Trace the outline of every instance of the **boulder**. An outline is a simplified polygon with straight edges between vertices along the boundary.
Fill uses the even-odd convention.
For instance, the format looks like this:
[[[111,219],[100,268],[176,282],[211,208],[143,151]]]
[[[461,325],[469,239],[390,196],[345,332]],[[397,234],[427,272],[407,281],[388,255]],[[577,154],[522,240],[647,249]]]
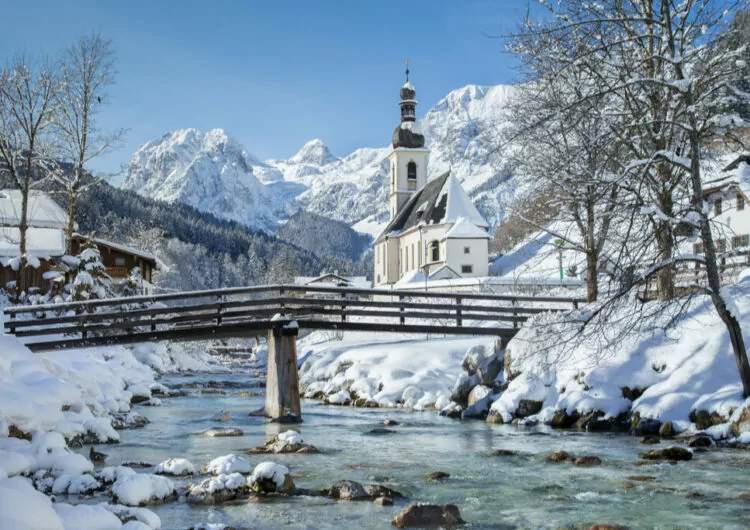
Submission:
[[[541,409],[543,405],[543,401],[538,401],[522,399],[519,403],[518,407],[515,414],[518,418],[525,418],[533,415],[538,413]]]
[[[382,435],[395,434],[398,432],[396,431],[391,429],[383,428],[374,428],[367,432],[366,434],[375,435]]]
[[[492,411],[491,410],[486,419],[487,424],[488,423],[495,424],[502,424],[505,422],[504,421],[501,415]]]
[[[659,437],[653,436],[644,436],[646,437],[642,438],[640,443],[649,445],[652,444],[658,444],[662,441]]]
[[[647,453],[639,454],[639,458],[646,460],[665,460],[684,461],[691,460],[693,456],[693,453],[687,449],[676,446],[671,446],[666,448],[652,450]]]
[[[518,451],[503,449],[498,449],[491,452],[490,452],[488,456],[516,456],[520,454]]]
[[[742,433],[746,432],[750,432],[750,407],[747,407],[740,412],[738,419],[732,423],[732,431],[735,437],[739,437]]]
[[[463,410],[462,406],[455,403],[451,403],[440,411],[439,415],[454,419],[460,419]]]
[[[575,458],[567,452],[560,450],[551,453],[546,457],[547,461],[552,463],[567,462],[572,462]]]
[[[631,401],[635,401],[637,399],[642,395],[645,390],[637,387],[631,388],[626,386],[621,388],[621,392],[623,397]]]
[[[392,506],[393,504],[393,499],[388,497],[378,497],[373,501],[375,505],[384,506]]]
[[[297,488],[289,475],[289,471],[287,467],[271,462],[264,462],[255,466],[253,472],[247,479],[247,483],[250,489],[255,493],[261,495],[272,493],[291,494]]]
[[[482,385],[478,385],[473,388],[469,396],[468,402],[469,404],[462,412],[461,418],[486,418],[493,400],[493,395],[488,387]]]
[[[361,484],[350,480],[344,480],[334,483],[328,490],[327,495],[331,498],[343,500],[357,500],[369,498],[369,496]]]
[[[222,474],[215,477],[207,478],[196,484],[188,486],[189,492],[186,499],[188,504],[201,505],[211,505],[225,502],[236,499],[247,492],[247,485],[245,477],[239,473],[232,473],[228,475]]]
[[[425,480],[432,481],[436,481],[445,479],[450,478],[450,474],[446,472],[438,471],[430,473],[429,474],[425,476]]]
[[[474,374],[470,376],[462,373],[457,379],[452,389],[451,401],[465,408],[468,404],[469,393],[480,383],[480,379],[478,375]]]
[[[591,526],[588,530],[628,530],[628,527],[620,525],[614,524],[596,524]]]
[[[668,421],[661,424],[659,431],[659,436],[666,438],[670,438],[675,436],[676,434],[672,421]]]
[[[566,410],[559,410],[555,412],[555,413],[551,421],[551,426],[555,428],[571,428],[581,416],[575,410],[572,414],[568,414]]]
[[[703,434],[699,434],[689,438],[687,443],[688,447],[693,448],[706,448],[712,446],[714,443],[712,439],[707,435]]]
[[[488,352],[486,346],[482,345],[477,345],[470,348],[466,353],[462,362],[462,369],[470,376],[476,374],[479,368],[492,354]]]
[[[631,423],[631,434],[638,436],[653,436],[657,435],[661,426],[661,422],[659,420],[652,418],[641,418],[639,413],[636,413]]]
[[[397,497],[403,497],[400,493],[385,486],[374,484],[367,484],[363,485],[357,482],[349,480],[343,480],[335,483],[327,490],[328,497],[341,500],[351,500],[374,499],[382,497],[392,498]]]
[[[431,526],[440,527],[463,524],[459,509],[455,504],[449,504],[441,505],[413,502],[408,505],[398,514],[393,519],[392,524],[398,528]]]
[[[605,414],[600,411],[594,411],[579,417],[574,424],[573,428],[584,431],[591,432],[623,431],[628,429],[630,425],[627,421],[627,416],[624,414],[615,418],[604,419]]]
[[[602,463],[600,458],[595,456],[584,456],[578,458],[573,461],[573,465],[585,467],[589,467],[599,465]]]
[[[481,363],[477,369],[476,373],[479,377],[481,383],[487,386],[492,386],[497,378],[502,373],[503,367],[503,355],[497,352],[495,352]]]
[[[709,413],[707,410],[700,410],[696,411],[694,410],[690,412],[690,420],[694,422],[698,430],[704,430],[709,428],[712,426],[726,423],[729,419],[724,418],[716,412]]]
[[[242,430],[235,428],[212,428],[202,431],[198,436],[207,437],[237,437],[245,435]]]

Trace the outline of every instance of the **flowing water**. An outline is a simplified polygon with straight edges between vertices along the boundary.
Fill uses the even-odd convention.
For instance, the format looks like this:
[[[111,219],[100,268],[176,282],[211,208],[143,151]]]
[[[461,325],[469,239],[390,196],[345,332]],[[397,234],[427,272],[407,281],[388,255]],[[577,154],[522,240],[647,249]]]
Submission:
[[[622,524],[632,528],[750,528],[750,501],[737,499],[739,493],[750,492],[750,452],[720,449],[698,454],[690,463],[636,466],[637,454],[654,447],[641,445],[639,439],[623,435],[591,434],[488,424],[480,421],[458,421],[439,417],[434,411],[423,412],[326,406],[316,401],[302,401],[304,423],[290,427],[267,423],[261,418],[248,416],[248,412],[262,407],[262,388],[258,396],[240,397],[237,393],[248,388],[230,388],[222,394],[194,395],[162,400],[162,406],[136,409],[152,421],[143,429],[121,431],[121,444],[98,448],[109,454],[107,466],[127,460],[144,460],[155,464],[170,457],[185,457],[201,468],[214,457],[246,450],[261,445],[274,434],[292,427],[301,433],[306,443],[315,444],[323,454],[287,455],[242,455],[253,464],[269,460],[288,466],[299,488],[323,489],[342,479],[385,484],[406,495],[391,507],[380,507],[368,501],[347,502],[312,496],[253,498],[246,502],[212,507],[195,507],[176,502],[151,508],[161,516],[164,529],[183,529],[199,523],[224,523],[243,528],[302,528],[329,529],[389,528],[392,517],[410,501],[456,503],[470,528],[585,528],[596,523]],[[173,387],[216,380],[249,387],[255,384],[248,373],[227,375],[166,376],[161,382]],[[548,463],[544,457],[553,450],[564,450],[576,456],[593,455],[601,457],[604,465],[588,468]],[[205,438],[193,435],[209,427],[236,427],[245,431],[243,437]],[[395,434],[367,434],[388,418],[403,424],[389,428]],[[452,476],[443,482],[425,481],[425,475],[434,471],[445,471]],[[496,448],[520,451],[519,456],[487,456]],[[225,409],[233,419],[223,424],[208,418]],[[646,481],[631,480],[629,476],[653,477]]]

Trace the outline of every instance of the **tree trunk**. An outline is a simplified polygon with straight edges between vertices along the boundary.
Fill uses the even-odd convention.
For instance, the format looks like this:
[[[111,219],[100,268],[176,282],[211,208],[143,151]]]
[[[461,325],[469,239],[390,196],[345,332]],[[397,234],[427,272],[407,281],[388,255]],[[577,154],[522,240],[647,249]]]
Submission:
[[[22,188],[22,202],[21,213],[19,221],[19,255],[18,286],[18,291],[19,295],[27,289],[26,283],[27,251],[28,208],[29,192],[32,175],[33,155],[34,145],[33,138],[29,145],[29,149],[26,155],[26,173]]]
[[[750,397],[750,368],[741,327],[737,317],[729,311],[720,291],[721,287],[720,275],[717,263],[714,243],[707,215],[702,207],[703,203],[703,192],[700,177],[700,145],[694,117],[691,121],[690,141],[691,145],[691,180],[693,196],[691,201],[700,215],[700,230],[705,256],[705,264],[708,284],[712,301],[717,313],[726,326],[730,339],[743,388],[743,396],[746,398]]]
[[[595,251],[592,250],[586,253],[587,267],[587,299],[588,303],[597,301],[598,295],[598,275],[597,262],[598,260]]]

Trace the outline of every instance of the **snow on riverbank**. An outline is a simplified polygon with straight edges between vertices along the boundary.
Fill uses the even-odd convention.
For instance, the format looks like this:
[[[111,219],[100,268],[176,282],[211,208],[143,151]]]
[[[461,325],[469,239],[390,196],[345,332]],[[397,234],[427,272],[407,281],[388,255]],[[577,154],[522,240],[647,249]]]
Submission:
[[[662,330],[674,316],[676,304],[672,304],[650,330],[642,329],[625,333],[634,322],[631,317],[638,302],[634,301],[620,308],[611,316],[607,326],[583,338],[573,336],[578,325],[574,315],[564,319],[557,315],[539,315],[528,322],[507,347],[505,369],[511,378],[508,388],[491,407],[490,415],[507,423],[514,418],[522,400],[541,402],[541,411],[520,421],[555,422],[563,413],[570,415],[601,411],[603,421],[625,413],[663,422],[671,421],[677,430],[696,429],[691,423],[699,410],[715,414],[712,423],[728,422],[730,412],[750,405],[750,400],[743,400],[741,384],[726,328],[716,314],[708,297],[694,297],[667,333]],[[723,290],[732,300],[733,311],[740,317],[746,343],[750,343],[750,282],[743,282]],[[716,427],[710,433],[724,438],[732,434],[727,424],[722,428]]]
[[[479,344],[487,343],[492,348],[494,343],[492,339],[472,337],[427,339],[423,337],[417,338],[413,335],[404,338],[394,334],[346,333],[341,341],[330,340],[330,334],[323,332],[315,332],[298,341],[298,353],[301,364],[300,373],[300,383],[305,396],[324,398],[335,404],[354,403],[360,399],[362,404],[370,402],[383,406],[393,407],[399,405],[418,410],[430,407],[440,409],[449,404],[452,387],[461,371],[461,364],[468,349]]]
[[[85,457],[70,451],[67,444],[72,440],[94,443],[116,443],[120,438],[113,424],[120,428],[140,418],[131,408],[131,399],[149,399],[152,392],[165,389],[154,380],[158,373],[188,370],[215,370],[203,346],[197,345],[190,349],[162,344],[143,344],[131,349],[124,347],[105,347],[34,354],[16,337],[0,335],[0,470],[0,528],[121,528],[123,523],[110,512],[121,509],[105,505],[83,507],[55,504],[43,493],[69,494],[68,502],[75,503],[76,495],[102,488],[103,484],[92,475],[94,465]],[[161,523],[153,513],[143,510],[141,521],[151,528],[159,528]]]

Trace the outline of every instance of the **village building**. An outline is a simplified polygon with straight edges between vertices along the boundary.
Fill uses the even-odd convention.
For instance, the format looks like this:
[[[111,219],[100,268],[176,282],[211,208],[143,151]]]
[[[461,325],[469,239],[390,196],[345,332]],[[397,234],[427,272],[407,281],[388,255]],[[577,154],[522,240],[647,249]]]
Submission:
[[[27,219],[26,246],[27,266],[24,271],[26,284],[30,290],[46,292],[52,288],[54,283],[67,283],[72,280],[69,276],[69,267],[64,258],[66,254],[66,241],[67,213],[46,193],[32,189],[29,194]],[[18,281],[20,262],[19,258],[21,195],[19,190],[0,190],[0,288],[7,287]],[[93,242],[100,251],[101,260],[115,288],[125,280],[133,268],[139,267],[143,277],[144,291],[152,292],[152,275],[157,266],[156,258],[148,253],[103,239],[93,238]],[[70,254],[74,256],[80,252],[87,237],[74,233]]]
[[[416,128],[416,91],[408,79],[409,72],[407,67],[407,79],[400,91],[401,122],[394,132],[392,139],[393,150],[389,156],[390,178],[389,204],[390,222],[374,243],[374,287],[385,287],[417,281],[457,279],[488,276],[489,243],[488,224],[477,210],[457,179],[449,171],[429,181],[428,177],[429,149],[425,147],[425,136]]]

